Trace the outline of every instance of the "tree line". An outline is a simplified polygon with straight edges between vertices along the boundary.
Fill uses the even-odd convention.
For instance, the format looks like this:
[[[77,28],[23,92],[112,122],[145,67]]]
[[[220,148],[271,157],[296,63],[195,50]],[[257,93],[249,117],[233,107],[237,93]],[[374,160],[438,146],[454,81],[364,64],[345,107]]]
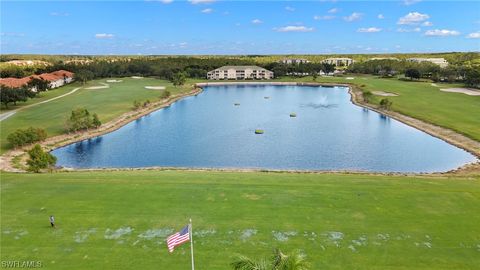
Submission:
[[[353,73],[369,74],[387,77],[393,77],[399,75],[404,75],[412,80],[421,78],[430,79],[435,82],[462,82],[469,86],[476,87],[480,86],[480,65],[449,64],[449,65],[443,68],[438,65],[428,62],[423,62],[419,63],[389,59],[382,59],[380,60],[373,60],[357,63],[354,64],[348,67],[347,71]]]

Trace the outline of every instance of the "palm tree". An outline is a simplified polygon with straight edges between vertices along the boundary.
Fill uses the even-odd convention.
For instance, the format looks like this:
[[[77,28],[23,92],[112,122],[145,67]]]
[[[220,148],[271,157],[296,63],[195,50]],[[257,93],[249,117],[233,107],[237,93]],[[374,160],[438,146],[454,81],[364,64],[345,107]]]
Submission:
[[[242,255],[237,256],[237,258],[231,264],[234,270],[309,270],[309,265],[305,259],[305,257],[297,251],[287,254],[282,253],[279,249],[275,249],[272,257],[268,258],[263,258],[256,260],[250,258]]]

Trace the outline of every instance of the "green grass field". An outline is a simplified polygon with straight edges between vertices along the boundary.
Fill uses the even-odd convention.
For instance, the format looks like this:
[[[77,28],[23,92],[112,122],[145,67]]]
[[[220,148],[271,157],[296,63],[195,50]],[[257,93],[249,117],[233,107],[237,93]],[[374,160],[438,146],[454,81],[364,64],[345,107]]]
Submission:
[[[228,269],[233,256],[238,253],[253,256],[267,255],[276,246],[288,252],[298,248],[306,255],[313,269],[478,269],[480,262],[480,177],[462,178],[409,177],[326,174],[255,173],[165,171],[122,171],[118,172],[86,172],[43,174],[19,174],[1,173],[1,260],[39,260],[46,269],[189,269],[189,245],[180,246],[172,255],[168,253],[164,240],[166,235],[185,226],[190,216],[193,220],[197,269]],[[58,229],[50,229],[48,219],[50,214],[56,215]]]
[[[0,154],[10,149],[6,139],[9,134],[19,128],[27,128],[31,126],[44,128],[50,136],[58,135],[63,133],[65,128],[65,122],[70,114],[71,110],[77,107],[86,107],[90,112],[98,114],[101,121],[105,123],[133,109],[133,101],[137,100],[142,102],[146,100],[154,101],[159,100],[163,90],[157,90],[145,89],[145,86],[165,86],[173,95],[182,91],[192,90],[191,85],[187,85],[177,88],[167,81],[150,78],[137,79],[127,78],[120,78],[124,82],[116,83],[108,83],[111,88],[87,90],[88,87],[100,86],[100,82],[106,83],[106,79],[92,81],[83,86],[78,84],[68,85],[41,95],[59,96],[59,93],[63,94],[77,87],[82,86],[82,89],[72,94],[53,101],[19,111],[14,115],[4,121],[0,122],[1,126],[0,143],[1,141]],[[29,100],[30,103],[46,100],[43,96],[42,98]]]
[[[7,109],[4,105],[5,104],[1,104],[0,109],[0,113],[4,113],[12,110],[21,108],[26,106],[44,101],[67,93],[78,87],[82,87],[80,83],[73,83],[50,91],[38,93],[37,97],[36,97],[32,99],[28,99],[26,102],[19,102],[15,105],[10,103]]]

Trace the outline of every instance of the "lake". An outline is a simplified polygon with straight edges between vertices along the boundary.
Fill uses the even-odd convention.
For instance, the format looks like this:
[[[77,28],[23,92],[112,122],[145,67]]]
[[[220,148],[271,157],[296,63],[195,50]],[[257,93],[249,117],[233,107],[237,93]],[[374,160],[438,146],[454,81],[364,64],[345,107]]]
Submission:
[[[59,166],[78,168],[145,167],[242,168],[317,170],[355,170],[385,172],[430,172],[447,171],[476,160],[475,156],[428,134],[373,111],[352,104],[347,87],[248,85],[230,85],[226,86],[206,86],[201,94],[183,99],[166,108],[154,112],[130,123],[111,133],[56,149],[52,153],[57,157]],[[264,134],[255,134],[255,129],[262,129]],[[297,117],[289,117],[292,112]]]

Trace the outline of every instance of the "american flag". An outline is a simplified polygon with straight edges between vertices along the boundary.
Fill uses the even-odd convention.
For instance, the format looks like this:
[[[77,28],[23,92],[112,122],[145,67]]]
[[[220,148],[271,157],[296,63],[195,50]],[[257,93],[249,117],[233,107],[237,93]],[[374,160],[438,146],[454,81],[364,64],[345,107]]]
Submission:
[[[186,225],[181,231],[169,236],[167,239],[167,244],[169,252],[173,252],[175,247],[180,245],[190,240],[189,229],[189,225]]]

